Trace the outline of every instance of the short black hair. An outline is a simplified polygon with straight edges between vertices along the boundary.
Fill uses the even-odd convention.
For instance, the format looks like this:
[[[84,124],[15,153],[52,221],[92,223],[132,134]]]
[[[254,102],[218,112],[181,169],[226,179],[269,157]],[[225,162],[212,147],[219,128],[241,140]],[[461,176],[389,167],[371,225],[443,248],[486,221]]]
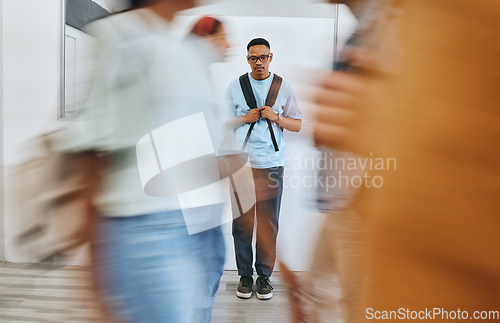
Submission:
[[[264,45],[270,49],[270,45],[268,41],[266,39],[262,38],[255,38],[250,41],[247,46],[247,52],[253,46],[260,45]]]

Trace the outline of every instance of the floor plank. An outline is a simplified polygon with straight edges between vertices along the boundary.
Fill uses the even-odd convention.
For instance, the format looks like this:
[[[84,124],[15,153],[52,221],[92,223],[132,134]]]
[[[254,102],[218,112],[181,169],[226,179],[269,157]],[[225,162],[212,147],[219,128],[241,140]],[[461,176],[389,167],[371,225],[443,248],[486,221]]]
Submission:
[[[88,283],[86,267],[21,264],[0,263],[0,322],[61,322],[106,323],[97,314],[97,306]],[[239,277],[235,271],[226,271],[222,277],[220,287],[214,305],[212,317],[212,323],[235,323],[290,322],[287,298],[285,287],[280,278],[279,272],[274,273],[272,279],[274,298],[264,301],[259,300],[254,296],[249,299],[240,299],[235,296],[235,291],[238,285]],[[336,319],[331,322],[340,322]]]

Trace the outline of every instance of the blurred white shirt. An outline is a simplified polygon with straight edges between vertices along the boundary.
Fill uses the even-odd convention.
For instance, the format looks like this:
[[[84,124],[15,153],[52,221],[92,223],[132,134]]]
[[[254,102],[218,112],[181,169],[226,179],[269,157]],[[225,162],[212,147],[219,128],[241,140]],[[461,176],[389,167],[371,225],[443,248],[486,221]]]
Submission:
[[[162,19],[147,8],[126,12],[95,22],[88,26],[87,31],[97,37],[96,56],[96,72],[91,88],[90,95],[81,119],[73,125],[60,148],[68,151],[95,150],[109,153],[112,158],[111,168],[106,173],[103,190],[97,201],[100,210],[104,216],[129,216],[156,212],[181,208],[177,197],[155,197],[147,195],[144,191],[138,169],[136,155],[136,146],[140,139],[155,129],[176,120],[202,112],[209,128],[211,140],[214,145],[221,141],[217,132],[219,121],[215,114],[208,80],[204,75],[206,71],[206,65],[200,53],[190,50],[190,46],[179,41],[176,27]],[[179,140],[186,136],[197,136],[196,129],[181,129],[182,133],[170,140]]]

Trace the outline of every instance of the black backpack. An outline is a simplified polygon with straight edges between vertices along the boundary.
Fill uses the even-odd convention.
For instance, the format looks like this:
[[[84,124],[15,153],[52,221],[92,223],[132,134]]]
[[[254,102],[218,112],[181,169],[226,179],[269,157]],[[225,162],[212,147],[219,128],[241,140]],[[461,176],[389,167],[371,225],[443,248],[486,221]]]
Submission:
[[[251,109],[257,108],[257,104],[250,82],[248,72],[239,77],[239,81],[247,104]],[[266,106],[272,107],[274,105],[283,80],[280,76],[274,74],[273,80],[265,102]],[[275,151],[279,151],[279,150],[273,130],[271,122],[269,119],[266,119]],[[246,147],[250,135],[255,125],[255,122],[250,125],[250,126],[243,144],[242,149],[244,151]]]

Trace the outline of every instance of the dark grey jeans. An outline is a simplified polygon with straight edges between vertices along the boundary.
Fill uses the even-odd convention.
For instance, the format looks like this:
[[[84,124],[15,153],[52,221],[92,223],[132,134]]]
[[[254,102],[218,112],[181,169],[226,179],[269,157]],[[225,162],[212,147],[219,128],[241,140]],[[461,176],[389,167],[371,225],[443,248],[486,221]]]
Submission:
[[[258,275],[265,275],[270,277],[274,267],[276,256],[276,240],[278,232],[279,222],[279,216],[283,186],[283,166],[264,169],[258,169],[252,168],[252,172],[255,184],[255,188],[257,200],[255,205],[247,212],[241,216],[233,220],[232,233],[234,241],[238,274],[241,276],[253,276],[253,258],[252,241],[254,229],[255,217],[257,222],[256,235],[256,247],[255,268]]]

